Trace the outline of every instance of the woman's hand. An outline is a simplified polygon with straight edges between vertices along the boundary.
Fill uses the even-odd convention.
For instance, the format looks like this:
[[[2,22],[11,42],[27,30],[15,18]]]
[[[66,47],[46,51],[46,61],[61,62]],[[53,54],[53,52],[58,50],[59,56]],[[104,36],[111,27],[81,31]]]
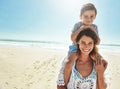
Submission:
[[[96,67],[96,71],[99,70],[99,67],[103,67],[105,72],[106,69],[108,64],[108,62],[104,59],[103,58],[103,57],[99,55],[100,56],[96,55],[91,55],[92,60],[93,58],[94,64]],[[101,68],[101,70],[102,70],[102,69]]]
[[[104,74],[105,71],[107,66],[107,62],[104,60],[101,59],[103,58],[98,58],[94,63],[96,71],[98,74]]]
[[[97,85],[98,89],[106,89],[107,87],[107,86],[104,80],[104,73],[107,67],[107,62],[101,58],[98,58],[94,63],[95,68],[97,73]]]

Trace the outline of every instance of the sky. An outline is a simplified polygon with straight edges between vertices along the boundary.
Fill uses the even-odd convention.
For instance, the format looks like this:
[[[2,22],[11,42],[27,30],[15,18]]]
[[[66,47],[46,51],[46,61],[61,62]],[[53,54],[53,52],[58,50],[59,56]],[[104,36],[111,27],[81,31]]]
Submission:
[[[0,39],[4,39],[27,40],[48,41],[63,42],[71,42],[70,37],[71,31],[75,23],[80,21],[79,17],[81,5],[87,2],[91,2],[92,3],[96,6],[97,10],[97,16],[94,22],[98,27],[99,33],[101,40],[101,44],[120,44],[120,39],[119,41],[120,35],[119,36],[120,30],[120,25],[119,27],[120,21],[120,12],[119,14],[120,8],[120,1],[118,0],[0,0]]]

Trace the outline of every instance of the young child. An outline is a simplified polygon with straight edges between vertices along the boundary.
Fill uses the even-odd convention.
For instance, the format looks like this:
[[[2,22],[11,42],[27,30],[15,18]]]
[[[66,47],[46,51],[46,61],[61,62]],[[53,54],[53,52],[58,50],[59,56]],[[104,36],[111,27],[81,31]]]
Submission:
[[[69,50],[67,58],[67,61],[65,65],[64,72],[64,81],[66,86],[69,80],[72,68],[72,67],[74,63],[77,58],[77,52],[76,54],[77,50],[77,47],[75,41],[77,36],[81,29],[78,29],[84,25],[91,26],[93,26],[94,27],[98,35],[98,32],[97,25],[93,24],[94,19],[95,20],[97,13],[96,7],[91,3],[87,3],[83,5],[81,9],[80,17],[81,21],[75,24],[73,30],[72,29],[71,39],[73,43],[70,47],[69,45]]]

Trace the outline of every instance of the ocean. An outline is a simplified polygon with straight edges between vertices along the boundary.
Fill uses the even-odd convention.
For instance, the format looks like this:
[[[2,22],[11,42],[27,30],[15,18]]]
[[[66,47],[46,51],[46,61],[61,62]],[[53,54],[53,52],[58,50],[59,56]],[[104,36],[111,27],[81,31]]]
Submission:
[[[14,40],[4,39],[6,40],[3,39],[1,40],[0,41],[0,46],[10,46],[23,47],[31,47],[40,48],[44,48],[58,50],[66,50],[67,51],[69,47],[69,44],[67,43],[58,42],[44,41],[38,41],[24,40]]]
[[[70,43],[55,42],[47,41],[38,41],[24,40],[17,40],[3,39],[1,40],[0,38],[0,47],[5,46],[9,46],[24,47],[31,47],[40,48],[44,48],[58,50],[62,50],[67,51],[69,48]],[[120,52],[120,44],[100,44],[98,47],[101,51],[104,50],[102,51],[106,51],[111,52],[109,51],[114,52]]]

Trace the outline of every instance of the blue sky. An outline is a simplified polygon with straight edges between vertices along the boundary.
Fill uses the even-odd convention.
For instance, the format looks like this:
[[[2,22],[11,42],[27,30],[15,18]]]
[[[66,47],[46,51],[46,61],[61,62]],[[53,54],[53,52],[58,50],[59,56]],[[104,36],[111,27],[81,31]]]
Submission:
[[[79,16],[81,5],[86,2],[92,2],[96,7],[98,11],[98,13],[95,21],[93,22],[98,25],[99,33],[101,39],[101,43],[106,44],[120,44],[120,39],[119,41],[120,35],[119,36],[120,30],[120,25],[119,27],[120,20],[120,16],[119,12],[120,8],[120,2],[117,0],[70,0],[0,0],[0,39],[13,39],[30,40],[34,40],[51,41],[70,42],[70,38],[71,30],[76,22],[80,21]]]

